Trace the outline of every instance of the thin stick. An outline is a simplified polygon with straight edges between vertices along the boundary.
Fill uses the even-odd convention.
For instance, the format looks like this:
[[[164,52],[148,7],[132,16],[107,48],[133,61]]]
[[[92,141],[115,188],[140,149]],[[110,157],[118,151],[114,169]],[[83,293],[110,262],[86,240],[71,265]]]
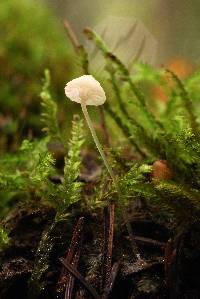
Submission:
[[[70,263],[74,263],[76,259],[78,264],[77,255],[80,250],[80,245],[82,237],[83,226],[84,222],[84,217],[80,217],[76,223],[75,228],[74,226],[71,242],[69,248],[65,257],[65,261],[66,260]],[[70,276],[67,272],[65,268],[64,267],[61,269],[61,273],[60,276],[58,280],[57,287],[57,291],[60,293],[64,292],[64,289],[66,285],[66,290],[69,286],[69,280],[71,280]]]
[[[104,289],[107,287],[110,281],[110,278],[112,266],[112,256],[113,242],[114,230],[115,210],[115,205],[114,203],[110,203],[109,208],[106,207],[105,211],[104,209],[104,222],[104,247],[103,266],[103,280],[102,284]]]
[[[113,288],[113,286],[115,282],[117,275],[119,271],[119,266],[121,265],[117,262],[115,262],[113,266],[110,274],[110,278],[107,286],[106,287],[102,296],[102,299],[106,299],[110,297],[109,296]]]
[[[101,126],[104,133],[105,145],[106,143],[107,147],[110,147],[110,140],[108,131],[106,126],[105,115],[104,110],[100,105],[99,108],[99,113],[101,122]]]
[[[67,261],[70,262],[71,262],[73,257],[75,253],[75,250],[78,245],[79,240],[80,241],[84,223],[84,217],[80,217],[77,222],[75,228],[74,227],[72,238],[68,252],[66,256]]]
[[[88,60],[88,56],[86,51],[83,45],[81,44],[80,43],[72,27],[68,20],[64,20],[64,27],[71,42],[73,46],[76,53],[77,53],[81,60],[81,64],[82,68],[84,74],[89,74],[89,68],[88,64],[89,64]]]
[[[76,52],[78,52],[80,47],[80,44],[76,36],[76,35],[73,30],[70,24],[67,20],[64,20],[64,27],[70,40],[71,40],[73,46]]]
[[[76,269],[65,260],[62,258],[59,259],[59,260],[72,275],[79,280],[82,284],[89,292],[93,297],[93,298],[98,299],[100,299],[100,297],[96,291],[85,279]]]
[[[148,244],[153,246],[160,247],[164,249],[164,247],[167,245],[165,244],[167,243],[163,242],[149,238],[138,236],[134,236],[135,241],[137,241],[144,244]]]
[[[70,273],[69,276],[66,286],[65,295],[65,299],[72,299],[72,294],[74,286],[74,278]],[[72,262],[72,267],[73,265],[75,269],[76,268],[78,264],[80,256],[81,251],[79,246],[78,250],[75,255]]]

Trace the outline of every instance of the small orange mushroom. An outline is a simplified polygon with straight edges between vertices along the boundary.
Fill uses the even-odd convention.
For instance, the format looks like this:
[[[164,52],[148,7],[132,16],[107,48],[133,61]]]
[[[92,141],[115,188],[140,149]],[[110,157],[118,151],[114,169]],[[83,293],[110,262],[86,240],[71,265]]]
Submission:
[[[172,177],[173,176],[172,171],[169,166],[166,160],[158,160],[154,162],[152,166],[152,171],[151,176],[153,180],[158,181],[166,180],[170,180]]]
[[[186,59],[178,57],[177,58],[170,60],[167,64],[162,67],[171,71],[182,80],[186,79],[194,70],[195,68],[194,64],[190,61]],[[168,99],[166,94],[162,88],[161,86],[154,86],[153,89],[153,97],[158,100],[165,103]],[[171,79],[168,75],[164,75],[164,79],[167,83],[170,88],[172,89],[174,85]]]

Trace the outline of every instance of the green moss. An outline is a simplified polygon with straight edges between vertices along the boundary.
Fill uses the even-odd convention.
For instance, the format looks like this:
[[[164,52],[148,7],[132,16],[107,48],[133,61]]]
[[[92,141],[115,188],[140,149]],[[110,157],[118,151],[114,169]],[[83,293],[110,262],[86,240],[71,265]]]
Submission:
[[[198,72],[185,82],[182,82],[172,71],[158,70],[153,69],[149,66],[142,64],[135,65],[135,75],[131,75],[125,65],[114,54],[110,52],[104,41],[93,31],[87,28],[86,32],[87,36],[96,46],[96,51],[100,51],[104,56],[107,62],[105,69],[110,76],[110,86],[114,91],[114,96],[112,102],[108,101],[105,107],[108,113],[125,135],[125,139],[130,141],[134,151],[138,152],[141,157],[141,162],[138,164],[133,163],[127,173],[119,177],[119,183],[121,191],[121,197],[118,201],[120,207],[124,205],[132,199],[138,196],[142,197],[150,203],[158,207],[161,214],[168,215],[168,219],[172,219],[176,223],[184,223],[198,218],[200,206],[199,201],[199,176],[200,166],[199,151],[200,149],[198,112],[199,106],[192,97],[196,98],[194,86],[197,82],[199,77]],[[166,160],[169,167],[172,173],[172,179],[154,181],[151,177],[151,171],[149,171],[149,177],[143,170],[148,168],[148,162],[158,160]],[[161,87],[169,98],[162,110],[160,109],[159,102],[155,100],[152,91],[157,86]],[[171,76],[171,81],[167,78],[166,73]],[[111,191],[110,198],[113,196]]]
[[[200,182],[199,178],[200,172],[200,162],[199,155],[200,151],[198,109],[196,101],[198,89],[193,88],[198,81],[198,72],[190,78],[183,82],[170,71],[174,84],[173,85],[164,77],[165,71],[153,69],[147,65],[141,64],[136,65],[136,74],[132,75],[119,59],[112,54],[96,32],[88,31],[90,39],[96,44],[97,50],[101,51],[107,60],[106,70],[110,78],[107,83],[106,87],[109,97],[104,107],[107,112],[108,128],[112,117],[115,123],[115,134],[120,137],[123,133],[125,146],[129,143],[129,152],[137,155],[135,160],[128,159],[122,155],[119,160],[120,164],[115,161],[114,154],[109,157],[117,174],[116,179],[121,191],[120,196],[116,196],[116,191],[113,185],[104,183],[108,180],[107,174],[103,173],[100,183],[89,198],[85,201],[90,209],[94,209],[107,203],[110,199],[118,198],[118,207],[125,206],[137,197],[143,198],[151,205],[158,208],[160,214],[177,224],[197,219],[200,213],[199,194]],[[81,119],[73,122],[71,141],[67,145],[58,121],[59,109],[50,92],[50,74],[46,70],[44,83],[41,95],[42,103],[42,119],[48,137],[34,142],[24,141],[21,148],[15,155],[11,154],[1,159],[0,186],[5,189],[6,198],[10,201],[15,193],[23,194],[23,198],[31,199],[33,194],[45,201],[51,201],[57,211],[56,221],[63,219],[67,215],[69,206],[79,201],[82,197],[81,189],[82,185],[79,180],[81,160],[80,151],[84,140],[83,135],[83,125]],[[57,173],[54,160],[48,150],[48,142],[54,139],[58,140],[64,149],[63,155],[65,155],[63,169],[64,176],[63,181],[56,185],[49,179],[50,175]],[[158,160],[165,160],[172,174],[170,178],[157,180],[152,179],[152,163]],[[168,100],[161,110],[159,104],[151,91],[155,86],[164,87]],[[111,152],[116,153],[115,144],[119,145],[119,139],[111,145]]]

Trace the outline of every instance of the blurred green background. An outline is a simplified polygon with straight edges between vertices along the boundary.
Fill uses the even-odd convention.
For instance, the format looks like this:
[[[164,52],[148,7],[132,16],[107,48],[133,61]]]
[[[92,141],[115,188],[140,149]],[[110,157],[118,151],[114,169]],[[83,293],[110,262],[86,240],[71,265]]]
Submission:
[[[114,16],[133,17],[143,22],[146,27],[154,36],[158,42],[158,47],[157,64],[159,65],[164,63],[173,57],[179,56],[189,58],[196,63],[199,63],[200,41],[200,4],[199,0],[150,0],[108,0],[83,0],[70,1],[64,0],[44,0],[55,12],[60,19],[67,17],[72,24],[80,38],[83,37],[81,33],[82,29],[86,26],[92,26],[101,21],[106,17],[110,15]]]
[[[41,90],[42,80],[45,68],[50,68],[52,79],[52,93],[60,105],[64,98],[64,88],[65,82],[71,78],[76,67],[76,59],[73,49],[67,39],[66,34],[61,23],[57,22],[53,14],[45,5],[33,0],[24,0],[20,1],[14,0],[2,0],[0,3],[0,28],[1,33],[0,56],[1,74],[0,82],[1,86],[0,101],[0,131],[1,135],[0,140],[0,151],[15,150],[21,142],[21,138],[28,137],[33,138],[40,135],[42,126],[40,119],[40,113],[41,109],[39,95]],[[67,117],[67,113],[62,117]],[[62,118],[61,113],[58,117]]]

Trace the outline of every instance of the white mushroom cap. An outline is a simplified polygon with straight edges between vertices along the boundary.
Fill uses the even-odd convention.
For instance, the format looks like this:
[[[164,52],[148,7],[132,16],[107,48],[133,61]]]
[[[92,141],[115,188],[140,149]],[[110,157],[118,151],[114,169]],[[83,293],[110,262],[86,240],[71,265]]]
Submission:
[[[74,79],[66,84],[65,89],[65,93],[67,97],[71,100],[76,102],[79,103],[83,102],[87,105],[92,105],[96,106],[104,104],[106,100],[106,96],[104,91],[99,82],[91,75],[84,75],[80,77],[75,79]]]

